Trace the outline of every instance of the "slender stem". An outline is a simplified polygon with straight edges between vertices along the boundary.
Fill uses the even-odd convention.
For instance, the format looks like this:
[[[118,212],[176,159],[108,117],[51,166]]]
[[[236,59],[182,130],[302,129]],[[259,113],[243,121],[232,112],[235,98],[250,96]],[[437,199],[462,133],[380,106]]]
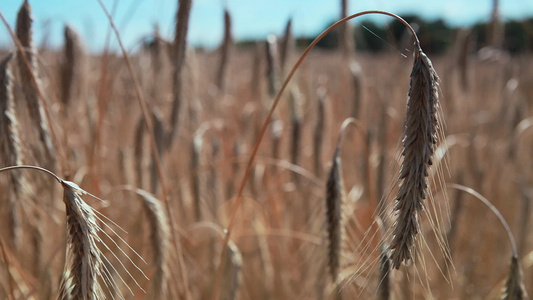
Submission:
[[[23,46],[11,27],[9,25],[7,21],[0,10],[0,18],[9,32],[17,48],[21,54],[22,58],[30,76],[31,81],[34,86],[38,96],[40,103],[43,108],[45,115],[47,121],[50,129],[51,136],[60,156],[58,159],[62,174],[66,174],[69,170],[66,161],[62,158],[66,157],[66,151],[63,144],[61,144],[57,134],[51,121],[51,116],[45,101],[45,99],[36,78],[36,74],[33,74],[30,64]]]
[[[219,264],[216,275],[213,296],[213,300],[218,300],[222,274],[222,264],[226,250],[232,231],[237,211],[243,200],[242,194],[245,186],[250,175],[251,169],[258,151],[259,147],[269,125],[275,110],[280,100],[283,93],[294,74],[308,54],[320,40],[324,38],[327,34],[342,24],[357,17],[370,14],[379,14],[391,16],[399,21],[408,28],[413,35],[416,47],[420,47],[420,43],[415,31],[404,19],[395,14],[384,11],[373,10],[357,13],[349,16],[338,21],[329,27],[318,36],[305,50],[289,73],[276,97],[268,114],[264,122],[257,141],[254,146],[246,167],[244,176],[240,184],[236,198],[235,204],[232,210],[226,231],[226,235],[223,242],[221,256],[219,260]]]
[[[60,184],[63,180],[60,178],[54,173],[44,168],[36,166],[28,165],[18,165],[16,166],[12,166],[1,168],[0,167],[0,172],[8,171],[16,169],[32,169],[40,171],[48,174],[52,176],[53,176]]]
[[[9,289],[8,300],[14,300],[16,299],[14,295],[14,281],[10,271],[10,264],[5,251],[3,242],[0,238],[0,246],[2,253],[3,260],[4,260],[8,278],[8,285]]]
[[[190,300],[191,296],[188,287],[189,286],[187,272],[184,266],[184,261],[182,255],[181,247],[177,240],[174,220],[172,216],[165,178],[162,170],[160,157],[153,132],[153,125],[151,117],[148,111],[147,105],[140,88],[140,86],[128,55],[122,42],[118,30],[115,25],[112,17],[105,6],[102,0],[98,0],[98,1],[109,20],[110,24],[114,31],[130,74],[134,82],[136,96],[141,108],[150,140],[151,148],[160,182],[162,196],[164,200],[166,209],[168,216],[172,234],[172,240],[177,252],[181,275],[183,279],[184,289],[186,293],[186,298]]]
[[[463,191],[468,193],[478,199],[490,209],[494,213],[501,223],[506,231],[511,245],[512,253],[514,257],[518,257],[517,247],[515,242],[514,237],[508,224],[505,219],[502,215],[500,211],[487,199],[479,193],[473,189],[462,185],[456,184],[449,184],[448,187]]]
[[[366,176],[367,186],[365,187],[368,191],[368,198],[370,203],[374,203],[376,201],[375,198],[374,191],[371,186],[372,178],[370,167],[370,149],[366,135],[367,131],[363,123],[355,118],[351,117],[348,118],[342,123],[340,132],[339,133],[336,147],[340,150],[346,129],[350,124],[354,125],[357,129],[361,136],[363,140],[365,156],[365,168],[364,172],[365,172],[364,176]]]

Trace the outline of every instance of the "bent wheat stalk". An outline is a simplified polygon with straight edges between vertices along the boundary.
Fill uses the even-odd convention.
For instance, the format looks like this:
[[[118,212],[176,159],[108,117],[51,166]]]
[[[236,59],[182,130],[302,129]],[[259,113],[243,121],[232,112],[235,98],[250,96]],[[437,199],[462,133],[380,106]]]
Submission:
[[[116,271],[100,250],[99,245],[110,251],[109,246],[99,237],[98,232],[110,238],[113,243],[137,270],[147,279],[143,272],[119,246],[98,224],[99,222],[116,234],[112,228],[107,225],[93,208],[84,202],[81,195],[89,195],[99,200],[103,201],[80,188],[77,184],[62,179],[52,172],[40,167],[23,165],[1,168],[0,172],[27,169],[37,170],[49,174],[62,185],[64,191],[63,200],[66,208],[67,238],[67,246],[64,270],[60,282],[58,299],[63,300],[72,299],[97,300],[106,298],[102,287],[115,291],[119,298],[124,299],[115,280],[111,277],[111,271]],[[120,263],[125,271],[139,288],[142,289],[121,261]],[[119,278],[131,292],[132,292],[123,279]],[[115,253],[111,252],[114,257],[118,259]],[[125,245],[136,254],[130,246]],[[124,241],[117,235],[120,240]]]
[[[501,295],[501,300],[514,300],[529,299],[524,285],[522,272],[519,261],[518,253],[514,237],[508,224],[498,209],[487,199],[476,191],[463,185],[455,184],[450,184],[449,187],[468,193],[479,200],[490,209],[499,220],[504,228],[508,236],[512,251],[510,271]]]
[[[275,110],[281,99],[282,95],[296,71],[302,63],[314,46],[330,32],[342,24],[349,20],[363,15],[372,14],[379,14],[391,16],[399,21],[408,28],[415,38],[416,44],[419,45],[418,39],[414,30],[407,22],[397,15],[383,11],[365,11],[351,15],[338,21],[329,27],[324,31],[307,47],[291,70],[288,74],[272,104],[271,108],[264,122],[257,140],[250,154],[244,174],[243,178],[240,183],[230,217],[225,233],[226,233],[223,244],[223,250],[221,253],[221,259],[218,261],[223,261],[227,251],[225,250],[230,239],[238,209],[244,199],[242,196],[244,189],[251,172],[259,147],[273,116]],[[219,294],[222,272],[221,264],[218,265],[216,279],[214,285],[213,299],[219,299]]]

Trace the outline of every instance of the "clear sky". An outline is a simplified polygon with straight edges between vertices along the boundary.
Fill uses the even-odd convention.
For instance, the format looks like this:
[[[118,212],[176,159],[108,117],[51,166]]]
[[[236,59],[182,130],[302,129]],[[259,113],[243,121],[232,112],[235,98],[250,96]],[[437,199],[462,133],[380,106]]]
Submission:
[[[337,19],[340,14],[340,0],[193,0],[193,4],[189,27],[189,43],[199,46],[214,47],[221,41],[223,26],[223,7],[228,6],[233,20],[233,34],[236,39],[251,38],[264,38],[269,34],[281,34],[289,17],[293,17],[293,29],[296,35],[316,35],[329,23]],[[46,32],[50,32],[50,45],[57,46],[62,44],[62,25],[68,23],[81,34],[87,46],[94,51],[102,49],[108,27],[108,22],[97,0],[30,0],[35,18],[35,35],[37,43],[41,41]],[[385,10],[398,14],[409,13],[416,13],[427,19],[443,18],[449,25],[469,25],[479,21],[488,21],[491,12],[492,0],[349,0],[349,13],[372,9]],[[172,37],[177,0],[118,0],[115,16],[115,21],[119,28],[124,42],[129,49],[137,46],[140,39],[153,31],[154,24],[158,24],[163,37]],[[533,16],[533,0],[500,0],[500,12],[503,19],[519,19]],[[14,26],[16,14],[23,0],[0,0],[0,10],[10,24]],[[11,45],[8,33],[2,24],[0,31],[0,46]],[[372,19],[377,22],[388,22],[390,18],[383,16],[377,16]],[[117,0],[103,0],[110,11]],[[112,44],[116,48],[116,42],[113,37]]]

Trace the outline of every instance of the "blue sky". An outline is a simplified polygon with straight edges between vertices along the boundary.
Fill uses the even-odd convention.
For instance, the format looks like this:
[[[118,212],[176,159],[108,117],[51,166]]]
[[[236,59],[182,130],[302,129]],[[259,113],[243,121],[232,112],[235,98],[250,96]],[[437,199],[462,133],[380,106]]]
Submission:
[[[228,7],[233,19],[233,33],[236,39],[249,38],[265,38],[269,33],[277,34],[281,33],[289,17],[293,16],[293,28],[296,35],[317,35],[325,25],[338,18],[340,11],[340,0],[194,0],[189,27],[189,42],[194,45],[213,47],[219,43],[222,35],[223,13],[224,6]],[[35,18],[35,33],[37,44],[41,41],[46,31],[44,24],[48,23],[50,34],[50,45],[55,46],[62,45],[62,27],[66,22],[76,29],[82,36],[87,46],[95,52],[103,47],[108,26],[108,22],[97,0],[30,0]],[[487,21],[490,15],[492,0],[449,0],[445,1],[423,0],[350,0],[349,12],[354,13],[365,10],[386,10],[397,14],[408,13],[416,13],[428,19],[442,18],[452,25],[469,25],[479,21]],[[138,46],[140,38],[152,32],[154,24],[158,24],[163,37],[172,37],[177,0],[118,0],[115,21],[119,28],[125,45],[130,49]],[[533,0],[500,0],[501,16],[505,19],[519,19],[533,15]],[[1,0],[0,9],[10,24],[14,26],[16,14],[23,0]],[[1,26],[0,33],[0,46],[11,44],[7,30]],[[372,19],[377,22],[388,22],[390,18],[383,16],[376,16]],[[110,11],[115,0],[103,0]],[[116,42],[113,37],[112,44],[116,48]]]

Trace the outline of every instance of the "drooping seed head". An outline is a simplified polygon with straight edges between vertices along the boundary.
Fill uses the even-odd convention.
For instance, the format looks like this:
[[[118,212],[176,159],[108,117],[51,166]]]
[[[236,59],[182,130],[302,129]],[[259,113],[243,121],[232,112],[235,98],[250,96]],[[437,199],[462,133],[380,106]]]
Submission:
[[[394,268],[398,269],[402,262],[407,263],[413,256],[416,239],[420,231],[419,217],[424,207],[423,201],[428,195],[428,184],[427,180],[428,170],[432,163],[432,158],[437,141],[438,126],[437,117],[437,110],[439,106],[439,78],[430,60],[422,51],[420,47],[414,51],[414,63],[410,78],[410,86],[407,103],[407,111],[404,126],[404,133],[402,154],[403,158],[399,178],[399,188],[394,209],[396,213],[396,220],[393,226],[393,238],[390,246],[392,263]]]

